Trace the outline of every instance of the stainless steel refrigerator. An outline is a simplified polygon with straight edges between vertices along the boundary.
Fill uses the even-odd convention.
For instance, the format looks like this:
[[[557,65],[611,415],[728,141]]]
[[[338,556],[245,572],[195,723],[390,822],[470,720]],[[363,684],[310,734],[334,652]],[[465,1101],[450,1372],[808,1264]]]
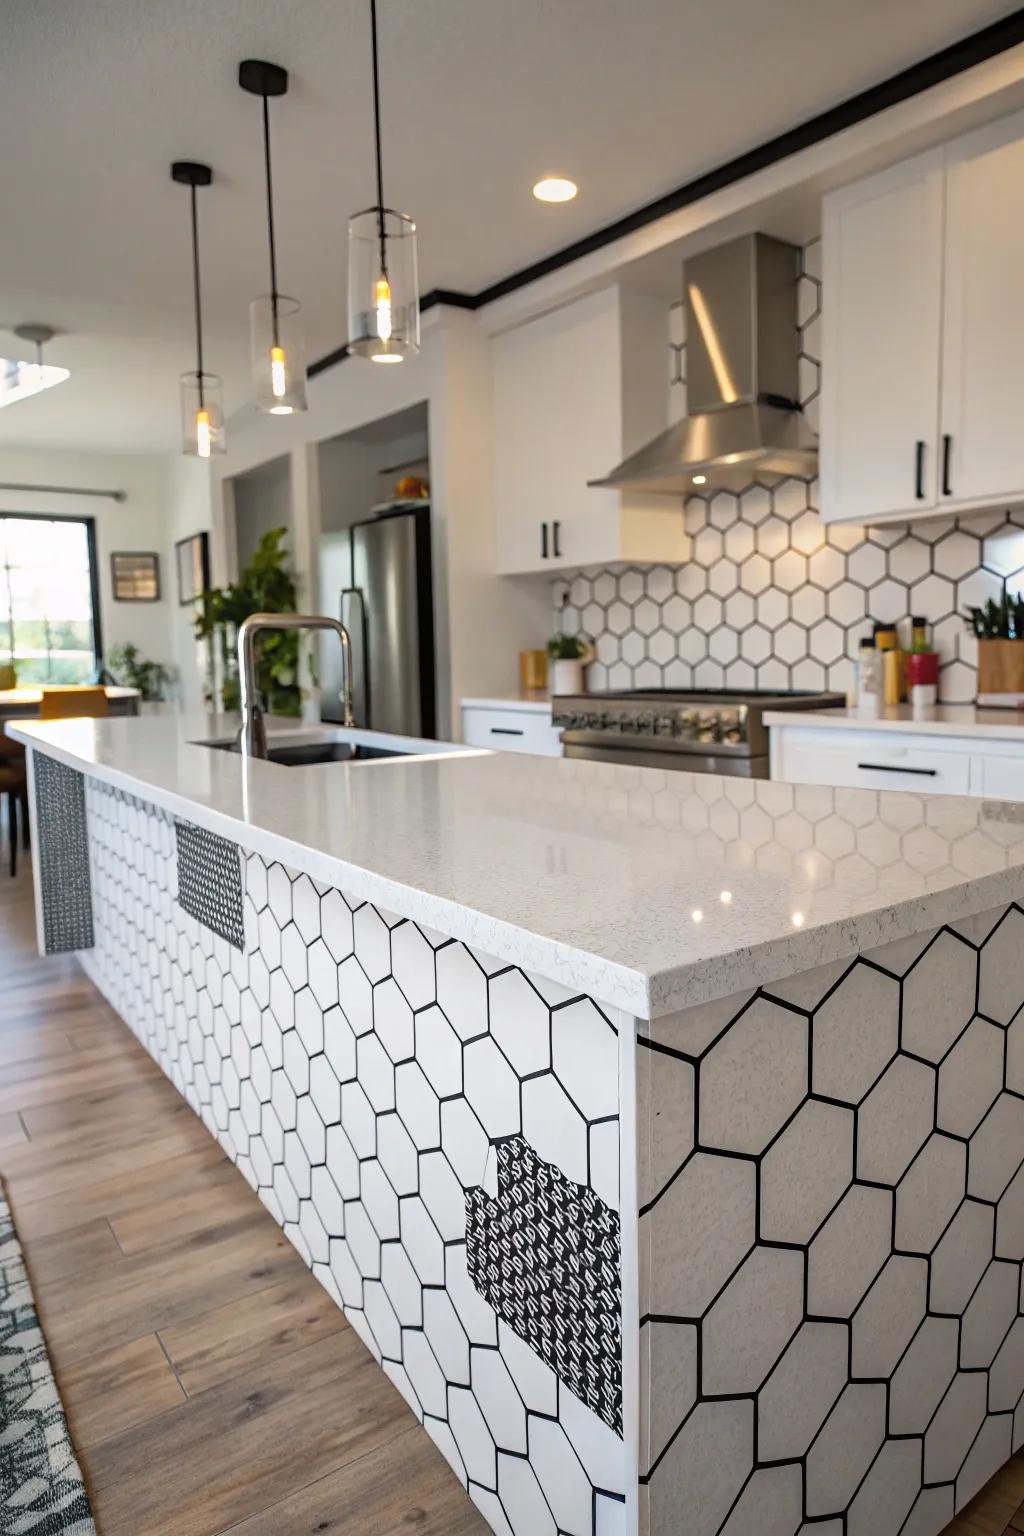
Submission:
[[[431,530],[429,505],[396,509],[358,523],[343,532],[322,534],[319,567],[322,611],[343,620],[352,641],[355,723],[375,730],[432,738],[436,736],[434,625],[431,568]],[[340,721],[341,650],[330,635],[318,646],[322,715],[325,720]]]

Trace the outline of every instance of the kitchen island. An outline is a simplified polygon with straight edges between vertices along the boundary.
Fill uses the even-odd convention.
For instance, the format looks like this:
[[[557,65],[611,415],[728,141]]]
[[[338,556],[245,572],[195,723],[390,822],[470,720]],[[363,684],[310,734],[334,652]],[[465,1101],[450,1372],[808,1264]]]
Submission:
[[[1024,1440],[1024,1317],[1019,1316],[1024,1209],[1024,808],[1002,802],[781,784],[571,761],[454,753],[288,767],[211,749],[209,722],[168,718],[9,726],[31,749],[37,911],[43,948],[77,950],[87,971],[234,1160],[417,1414],[496,1532],[518,1536],[838,1536],[934,1536]]]

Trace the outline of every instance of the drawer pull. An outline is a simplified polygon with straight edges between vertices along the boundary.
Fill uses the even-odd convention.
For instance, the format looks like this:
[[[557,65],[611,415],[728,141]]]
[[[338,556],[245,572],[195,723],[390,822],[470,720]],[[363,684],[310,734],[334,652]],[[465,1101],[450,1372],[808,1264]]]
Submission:
[[[521,737],[525,734],[522,729],[495,727],[490,727],[490,733],[496,735]]]
[[[856,765],[860,770],[895,773],[919,776],[927,776],[932,777],[937,776],[937,770],[933,768],[907,767],[885,764],[865,762],[860,762]]]

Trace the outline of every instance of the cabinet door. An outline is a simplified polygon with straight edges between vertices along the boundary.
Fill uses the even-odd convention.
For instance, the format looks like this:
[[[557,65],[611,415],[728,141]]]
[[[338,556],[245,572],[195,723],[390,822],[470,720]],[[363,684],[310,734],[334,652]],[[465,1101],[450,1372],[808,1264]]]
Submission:
[[[940,485],[940,501],[951,503],[1024,495],[1024,438],[1021,431],[1021,386],[1024,345],[1024,114],[1018,113],[972,133],[947,146],[947,192],[944,351],[942,377],[942,431],[948,442],[948,474]]]
[[[586,482],[604,475],[619,456],[622,430],[618,291],[610,287],[494,338],[494,462],[497,560],[499,572],[513,574],[616,559],[620,497],[617,492],[590,488]],[[547,555],[542,533],[547,524]]]
[[[935,507],[938,490],[938,444],[944,169],[943,150],[936,149],[826,196],[823,208],[823,335],[821,425],[822,519],[866,522],[878,517],[926,511]]]

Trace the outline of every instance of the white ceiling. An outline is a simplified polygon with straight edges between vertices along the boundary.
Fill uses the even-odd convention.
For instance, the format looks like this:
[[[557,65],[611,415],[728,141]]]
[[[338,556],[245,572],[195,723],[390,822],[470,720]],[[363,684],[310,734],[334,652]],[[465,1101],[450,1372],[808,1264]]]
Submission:
[[[5,145],[0,226],[0,351],[19,354],[3,330],[22,321],[46,321],[65,331],[47,357],[72,369],[71,382],[0,413],[0,446],[28,444],[130,451],[169,450],[177,446],[177,376],[193,364],[187,192],[169,181],[172,158],[208,160],[216,183],[200,197],[208,366],[224,375],[229,413],[247,398],[247,300],[267,287],[259,104],[236,87],[237,63],[243,56],[267,57],[291,70],[291,91],[272,111],[281,286],[304,303],[309,356],[321,355],[345,340],[345,218],[373,200],[367,0],[3,0],[0,106]],[[421,286],[476,291],[1014,10],[1001,0],[706,0],[379,0],[386,199],[415,215],[420,231]],[[546,170],[570,174],[582,189],[572,205],[539,205],[529,190]]]

